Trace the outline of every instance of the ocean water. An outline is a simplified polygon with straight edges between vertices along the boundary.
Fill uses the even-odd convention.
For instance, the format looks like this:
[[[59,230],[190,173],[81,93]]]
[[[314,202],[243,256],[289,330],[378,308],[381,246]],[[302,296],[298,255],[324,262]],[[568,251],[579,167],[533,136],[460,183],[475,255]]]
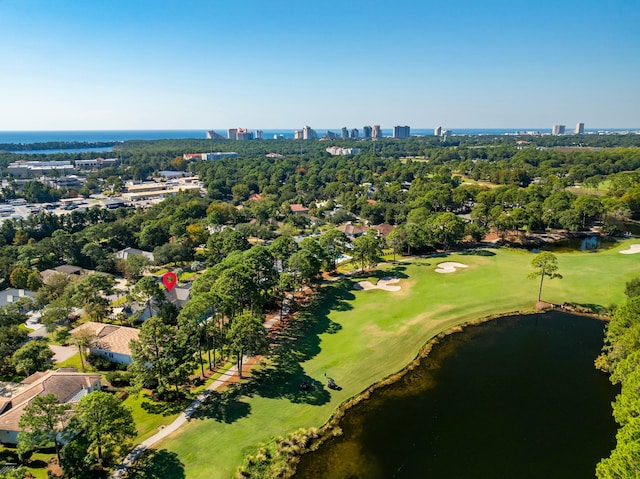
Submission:
[[[132,140],[188,139],[206,139],[206,129],[200,130],[99,130],[91,131],[87,130],[67,131],[0,131],[0,144],[24,144],[54,142],[116,142]],[[529,132],[551,133],[550,128],[502,128],[480,129],[461,129],[451,128],[452,135],[494,135],[513,134]],[[286,138],[293,138],[295,129],[264,129],[264,139],[273,139],[275,135],[282,135]],[[433,128],[411,128],[411,135],[429,136],[433,135]],[[586,129],[586,133],[637,131],[639,129]],[[328,130],[339,133],[342,127],[337,128],[314,128],[320,137]],[[383,135],[389,138],[392,134],[392,129],[382,129]],[[216,132],[226,137],[226,130],[216,128]],[[362,127],[357,127],[362,135]]]

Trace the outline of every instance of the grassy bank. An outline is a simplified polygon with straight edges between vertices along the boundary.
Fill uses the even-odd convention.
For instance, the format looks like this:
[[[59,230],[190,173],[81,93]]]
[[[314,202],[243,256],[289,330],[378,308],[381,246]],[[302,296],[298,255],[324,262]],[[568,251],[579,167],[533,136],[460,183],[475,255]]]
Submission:
[[[324,287],[317,305],[295,323],[289,332],[291,347],[285,349],[248,384],[226,394],[216,395],[213,403],[201,415],[171,437],[163,441],[135,477],[147,477],[151,470],[162,468],[166,477],[209,478],[231,478],[246,452],[252,452],[257,444],[296,429],[322,425],[342,402],[409,363],[429,339],[452,326],[489,315],[532,309],[536,299],[538,283],[527,279],[533,254],[518,250],[488,250],[483,253],[451,255],[386,266],[376,273],[376,277],[391,275],[400,278],[401,291],[395,292],[378,290],[354,291],[350,279]],[[627,241],[610,250],[596,253],[559,253],[559,271],[565,278],[561,280],[546,281],[542,299],[556,303],[570,302],[583,305],[606,305],[622,302],[624,283],[640,272],[640,255],[622,255],[617,252],[634,242]],[[298,386],[303,379],[319,381],[326,385],[325,370],[343,389],[339,391],[320,390],[300,391]],[[449,274],[436,274],[433,269],[440,261],[454,261],[466,264],[468,268]]]

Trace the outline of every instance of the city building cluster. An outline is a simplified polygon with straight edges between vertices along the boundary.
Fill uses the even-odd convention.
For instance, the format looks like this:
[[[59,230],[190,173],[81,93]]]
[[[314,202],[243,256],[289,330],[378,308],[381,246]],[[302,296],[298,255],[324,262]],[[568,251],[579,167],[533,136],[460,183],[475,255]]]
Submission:
[[[328,130],[320,137],[314,129],[307,125],[300,130],[295,130],[293,137],[297,140],[312,140],[321,138],[331,140],[336,139],[362,139],[366,140],[383,138],[383,134],[380,125],[367,125],[362,128],[362,132],[357,128],[352,128],[342,127],[339,133]],[[241,140],[264,139],[264,130],[251,131],[245,128],[231,128],[227,130],[227,135],[226,139],[234,140]],[[398,125],[393,127],[393,132],[391,137],[396,139],[409,138],[411,135],[411,127],[406,125],[402,126]],[[208,130],[205,138],[215,140],[225,139],[224,135],[221,135],[213,130]],[[284,135],[277,133],[273,135],[273,139],[285,139]],[[446,133],[450,130],[444,130]]]

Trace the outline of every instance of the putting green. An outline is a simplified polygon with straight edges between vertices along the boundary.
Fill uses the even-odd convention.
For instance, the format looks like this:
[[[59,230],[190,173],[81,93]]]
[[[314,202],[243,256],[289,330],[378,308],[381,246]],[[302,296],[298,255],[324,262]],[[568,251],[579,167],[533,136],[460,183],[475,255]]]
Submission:
[[[158,446],[158,455],[136,477],[150,477],[151,469],[163,472],[163,477],[178,477],[211,479],[232,477],[246,453],[253,452],[257,444],[302,427],[320,426],[329,418],[339,404],[408,364],[429,339],[452,326],[491,315],[532,309],[536,300],[539,282],[525,278],[533,269],[530,264],[534,254],[525,251],[502,249],[469,254],[451,254],[444,258],[423,259],[381,267],[376,277],[392,276],[400,278],[400,291],[369,290],[355,291],[350,280],[323,287],[322,300],[309,320],[299,319],[307,331],[277,370],[271,371],[264,383],[248,395],[237,397],[228,415],[210,414],[210,418],[193,420]],[[565,279],[545,280],[542,298],[548,302],[606,306],[622,302],[625,282],[640,274],[640,255],[618,254],[634,241],[626,241],[609,250],[592,253],[582,252],[558,254],[559,271]],[[315,396],[304,395],[298,388],[301,379],[314,379],[326,385],[325,372],[336,380],[343,390],[331,391],[325,388]],[[442,261],[458,262],[469,266],[452,274],[438,274],[433,269]]]

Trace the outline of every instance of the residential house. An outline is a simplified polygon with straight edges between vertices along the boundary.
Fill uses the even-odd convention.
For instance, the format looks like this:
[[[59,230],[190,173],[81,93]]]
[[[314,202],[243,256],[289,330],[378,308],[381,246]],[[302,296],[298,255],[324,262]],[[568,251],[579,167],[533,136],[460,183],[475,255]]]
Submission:
[[[62,368],[54,371],[37,372],[19,383],[0,383],[0,443],[14,445],[18,443],[17,435],[20,430],[19,422],[24,410],[33,400],[37,396],[41,395],[54,394],[61,403],[75,404],[84,396],[92,391],[100,389],[100,375],[80,373],[66,368]]]
[[[83,324],[70,332],[72,336],[82,331],[89,331],[95,335],[95,339],[88,349],[90,353],[105,357],[114,362],[124,364],[128,364],[132,363],[132,359],[130,345],[131,340],[138,339],[139,333],[138,329],[110,324],[94,322],[89,321]]]
[[[336,228],[338,230],[344,233],[349,239],[354,239],[366,233],[367,228],[355,225],[350,221]]]
[[[0,307],[6,306],[7,304],[14,303],[18,302],[22,297],[28,297],[35,298],[36,292],[28,290],[22,289],[11,288],[0,292]]]
[[[395,229],[395,227],[387,223],[382,223],[384,224],[375,225],[371,227],[377,231],[378,231],[379,236],[385,237],[389,235],[389,233]]]
[[[305,207],[301,204],[292,204],[291,203],[290,208],[291,213],[298,215],[307,215],[309,211],[309,208]]]

